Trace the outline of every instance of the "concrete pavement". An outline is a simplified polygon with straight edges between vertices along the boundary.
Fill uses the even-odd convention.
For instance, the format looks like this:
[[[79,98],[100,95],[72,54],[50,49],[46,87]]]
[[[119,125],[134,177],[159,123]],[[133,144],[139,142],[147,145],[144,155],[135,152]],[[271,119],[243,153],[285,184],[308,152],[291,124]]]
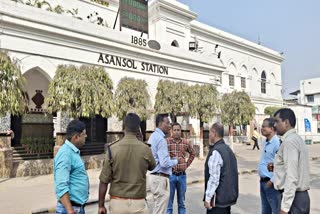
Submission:
[[[4,179],[0,180],[0,198],[1,210],[5,210],[5,213],[11,214],[22,213],[36,213],[48,211],[54,212],[54,209],[56,202],[54,191],[54,187],[53,174],[49,175],[45,175],[39,176]],[[252,146],[247,146],[243,144],[234,144],[234,150],[238,160],[239,173],[242,174],[255,173],[260,156],[261,150],[252,150]],[[203,182],[203,178],[204,160],[200,160],[196,158],[187,171],[187,179],[188,184],[200,182]],[[90,192],[89,203],[93,203],[97,201],[98,197],[98,190],[100,169],[87,170],[90,181]],[[313,145],[309,145],[309,155],[311,161],[320,159],[320,144]],[[319,173],[320,169],[317,165],[310,168],[311,174]]]

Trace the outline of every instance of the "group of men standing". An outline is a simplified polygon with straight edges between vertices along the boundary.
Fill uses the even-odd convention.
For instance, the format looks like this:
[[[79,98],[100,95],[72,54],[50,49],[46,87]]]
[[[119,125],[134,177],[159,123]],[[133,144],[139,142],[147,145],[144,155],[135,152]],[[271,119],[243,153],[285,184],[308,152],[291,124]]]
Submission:
[[[168,115],[156,115],[156,129],[150,137],[148,143],[143,143],[140,139],[141,133],[140,126],[141,120],[135,113],[129,113],[124,120],[124,128],[125,136],[121,140],[108,145],[102,171],[100,175],[99,194],[99,205],[98,214],[108,213],[105,207],[105,197],[109,187],[110,200],[109,207],[111,214],[128,214],[132,213],[143,214],[148,214],[148,205],[146,201],[146,173],[150,170],[150,186],[154,201],[153,214],[172,214],[175,191],[177,191],[178,213],[182,214],[186,213],[185,196],[187,186],[186,177],[186,170],[191,164],[195,156],[195,151],[186,139],[181,138],[181,125],[177,123],[171,124]],[[262,207],[262,214],[271,214],[286,213],[299,214],[309,213],[310,203],[308,194],[309,184],[309,176],[308,155],[306,147],[301,137],[297,135],[294,129],[296,121],[293,111],[289,109],[281,109],[274,114],[275,118],[265,119],[262,126],[262,134],[267,138],[263,143],[263,151],[258,168],[260,179],[260,188]],[[67,129],[67,138],[65,144],[61,147],[54,160],[54,170],[55,188],[58,201],[56,213],[84,213],[84,207],[89,195],[89,186],[88,177],[82,160],[81,160],[79,148],[84,145],[86,134],[85,126],[81,121],[75,120],[70,122]],[[237,160],[233,152],[223,140],[224,128],[221,123],[214,123],[210,128],[209,136],[210,147],[205,164],[205,189],[203,201],[207,213],[222,214],[231,214],[231,206],[236,203],[239,195]],[[280,141],[276,133],[281,136]],[[171,137],[166,137],[171,133]]]

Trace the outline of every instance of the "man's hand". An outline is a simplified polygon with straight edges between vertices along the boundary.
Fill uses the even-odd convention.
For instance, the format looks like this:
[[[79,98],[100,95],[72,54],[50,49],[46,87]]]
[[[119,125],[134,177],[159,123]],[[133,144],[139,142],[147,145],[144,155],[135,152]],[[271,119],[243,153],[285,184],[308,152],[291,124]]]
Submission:
[[[268,188],[272,187],[273,183],[270,181],[269,180],[266,184]]]
[[[106,210],[105,206],[101,206],[103,207],[99,207],[98,212],[98,214],[107,214],[107,210]]]
[[[286,212],[282,210],[281,209],[280,214],[288,214],[288,212]]]
[[[212,209],[212,207],[209,202],[204,201],[204,207],[208,209]]]

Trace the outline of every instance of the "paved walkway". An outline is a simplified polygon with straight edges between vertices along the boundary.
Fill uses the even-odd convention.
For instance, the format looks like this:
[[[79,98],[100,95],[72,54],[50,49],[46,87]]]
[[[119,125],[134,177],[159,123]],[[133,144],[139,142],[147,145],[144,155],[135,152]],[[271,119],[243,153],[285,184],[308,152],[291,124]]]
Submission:
[[[1,209],[0,214],[4,210],[6,214],[29,213],[48,210],[52,211],[56,204],[56,200],[54,192],[53,174],[47,175],[29,177],[25,177],[6,179],[0,179],[0,199]],[[252,150],[252,147],[241,144],[234,144],[234,148],[238,161],[238,166],[240,174],[256,172],[257,165],[260,157],[261,150]],[[200,160],[196,158],[188,170],[187,169],[188,184],[198,182],[203,182],[203,178],[204,160]],[[89,202],[95,202],[98,198],[98,190],[100,169],[88,170],[90,182],[90,195]],[[320,144],[307,146],[309,147],[310,160],[320,159]],[[320,170],[317,168],[311,168],[311,174],[316,170]]]

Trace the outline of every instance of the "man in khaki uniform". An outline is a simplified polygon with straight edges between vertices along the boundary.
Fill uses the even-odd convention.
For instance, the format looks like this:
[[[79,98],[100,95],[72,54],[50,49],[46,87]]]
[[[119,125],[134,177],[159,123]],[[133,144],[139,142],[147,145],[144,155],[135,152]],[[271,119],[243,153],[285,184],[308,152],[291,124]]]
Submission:
[[[108,187],[109,182],[111,184],[109,192],[111,200],[109,205],[111,214],[148,214],[148,210],[145,199],[146,195],[146,174],[147,170],[152,170],[157,165],[153,157],[151,150],[148,145],[142,142],[137,139],[137,133],[140,132],[140,118],[135,113],[129,113],[124,120],[125,134],[124,138],[110,146],[112,162],[110,164],[110,156],[107,150],[103,168],[100,175],[99,196],[99,214],[106,214],[107,212],[104,205],[105,197]]]

